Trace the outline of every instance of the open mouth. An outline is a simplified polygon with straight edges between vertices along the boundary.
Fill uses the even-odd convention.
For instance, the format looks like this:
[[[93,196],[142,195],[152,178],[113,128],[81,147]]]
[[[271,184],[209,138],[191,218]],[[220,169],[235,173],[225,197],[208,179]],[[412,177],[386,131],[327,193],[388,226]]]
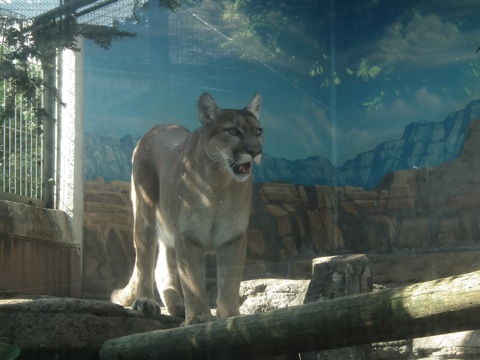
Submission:
[[[252,167],[252,162],[249,162],[241,164],[234,163],[236,164],[231,164],[231,167],[233,171],[236,175],[246,175],[250,174]]]

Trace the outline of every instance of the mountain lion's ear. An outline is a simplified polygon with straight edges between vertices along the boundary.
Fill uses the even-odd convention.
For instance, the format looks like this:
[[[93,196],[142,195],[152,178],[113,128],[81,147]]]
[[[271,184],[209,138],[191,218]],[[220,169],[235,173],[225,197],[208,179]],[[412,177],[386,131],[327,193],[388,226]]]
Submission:
[[[218,110],[218,106],[216,105],[215,101],[212,96],[205,92],[199,97],[198,103],[198,107],[199,119],[203,126],[207,125],[214,121]]]
[[[261,109],[261,103],[262,101],[261,96],[260,94],[256,94],[252,99],[245,109],[245,110],[250,111],[259,121],[259,117]]]

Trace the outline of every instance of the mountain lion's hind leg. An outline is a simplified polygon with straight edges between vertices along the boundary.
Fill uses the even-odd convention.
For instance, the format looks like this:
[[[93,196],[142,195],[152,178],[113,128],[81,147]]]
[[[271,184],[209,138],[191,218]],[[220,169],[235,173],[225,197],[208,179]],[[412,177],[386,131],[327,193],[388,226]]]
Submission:
[[[134,242],[136,254],[134,273],[136,276],[135,300],[132,305],[132,309],[140,311],[153,316],[159,315],[161,311],[159,304],[155,301],[154,294],[154,276],[155,260],[158,248],[158,244],[156,226],[156,217],[154,207],[147,204],[141,196],[137,196],[134,202],[135,209],[134,214]]]
[[[160,240],[159,245],[159,253],[157,261],[157,265],[155,271],[155,277],[158,290],[162,300],[167,309],[169,314],[174,316],[185,317],[185,311],[184,302],[181,293],[181,289],[178,277],[175,249],[165,246]]]

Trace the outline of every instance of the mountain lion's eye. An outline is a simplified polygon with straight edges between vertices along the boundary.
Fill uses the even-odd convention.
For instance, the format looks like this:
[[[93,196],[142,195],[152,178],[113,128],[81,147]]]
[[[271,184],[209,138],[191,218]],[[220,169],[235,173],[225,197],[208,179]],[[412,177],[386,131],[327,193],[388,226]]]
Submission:
[[[263,128],[259,127],[258,129],[257,127],[255,134],[256,132],[256,136],[261,136],[263,133]]]
[[[240,137],[241,135],[241,133],[239,129],[234,127],[229,128],[225,129],[230,135]]]

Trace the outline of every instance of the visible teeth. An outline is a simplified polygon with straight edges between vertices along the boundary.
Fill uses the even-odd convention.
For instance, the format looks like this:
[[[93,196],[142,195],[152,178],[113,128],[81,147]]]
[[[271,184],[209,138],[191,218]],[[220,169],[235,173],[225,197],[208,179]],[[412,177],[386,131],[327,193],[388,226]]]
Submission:
[[[251,169],[252,165],[249,161],[248,163],[239,164],[235,165],[233,169],[234,169],[235,173],[240,174],[250,174]]]
[[[249,163],[244,163],[246,164],[241,164],[239,167],[239,171],[242,173],[247,174],[249,173],[251,168],[251,164]]]

